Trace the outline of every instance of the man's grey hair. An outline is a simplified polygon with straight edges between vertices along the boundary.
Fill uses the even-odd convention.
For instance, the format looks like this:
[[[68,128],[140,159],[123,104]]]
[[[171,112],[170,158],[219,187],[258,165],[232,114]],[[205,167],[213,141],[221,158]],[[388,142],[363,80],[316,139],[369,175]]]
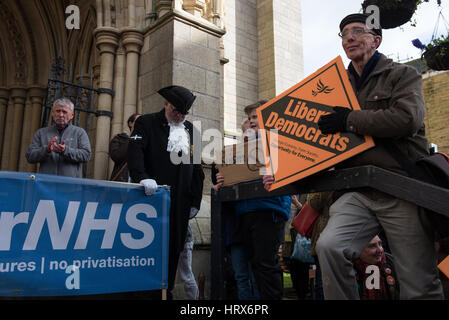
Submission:
[[[69,106],[72,112],[74,111],[74,105],[72,101],[68,98],[64,97],[62,98],[60,98],[54,101],[53,106],[54,108],[56,105],[63,106]]]

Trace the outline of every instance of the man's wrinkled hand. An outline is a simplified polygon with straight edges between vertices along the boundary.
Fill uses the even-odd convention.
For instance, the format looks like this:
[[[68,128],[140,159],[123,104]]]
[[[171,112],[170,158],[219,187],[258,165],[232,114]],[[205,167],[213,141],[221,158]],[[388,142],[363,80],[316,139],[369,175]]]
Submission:
[[[49,152],[47,153],[54,152],[54,149],[57,144],[58,138],[59,137],[55,136],[48,142],[47,148],[47,152]]]
[[[65,141],[64,141],[60,144],[55,144],[53,148],[53,151],[57,153],[63,154],[65,151],[65,146],[66,148]]]

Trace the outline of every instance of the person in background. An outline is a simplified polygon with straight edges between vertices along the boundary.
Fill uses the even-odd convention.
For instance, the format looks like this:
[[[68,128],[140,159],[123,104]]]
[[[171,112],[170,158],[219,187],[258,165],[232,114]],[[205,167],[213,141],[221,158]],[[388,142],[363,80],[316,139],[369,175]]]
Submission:
[[[260,299],[265,300],[278,300],[282,299],[283,293],[282,271],[280,265],[278,251],[280,246],[284,239],[284,226],[289,217],[291,205],[291,196],[277,196],[271,197],[236,201],[235,206],[236,214],[240,216],[240,220],[243,236],[243,243],[247,256],[251,263],[251,267],[255,278]],[[256,109],[265,103],[264,99],[253,104],[246,106],[244,110],[247,115],[250,122],[250,127],[255,133],[254,138],[257,138],[259,124]],[[225,177],[217,175],[217,180],[218,186],[222,185]]]
[[[399,300],[399,287],[393,261],[393,256],[390,254],[385,252],[380,237],[376,235],[363,250],[359,257],[353,261],[360,298],[362,300]],[[378,275],[378,279],[374,278]]]
[[[280,250],[281,254],[281,267],[284,273],[290,273],[292,284],[296,292],[297,300],[303,300],[310,299],[312,295],[311,295],[309,282],[310,278],[309,276],[310,264],[291,257],[294,250],[295,240],[298,233],[291,224],[293,220],[303,207],[298,195],[292,195],[292,209],[290,212],[290,218],[287,224],[288,230],[286,230],[286,239]],[[305,200],[305,197],[301,196]]]
[[[254,130],[247,130],[250,129],[250,122],[248,119],[244,119],[246,120],[242,123],[241,128],[242,129],[243,137],[244,142],[248,141],[248,139],[249,139],[255,134]]]
[[[225,212],[226,246],[227,251],[229,252],[233,273],[237,288],[237,295],[239,300],[257,300],[260,298],[256,283],[250,262],[243,243],[243,231],[241,227],[240,216],[236,215],[234,203],[227,203],[222,207],[227,209]],[[223,184],[224,177],[218,170],[215,164],[212,167],[211,176],[214,190],[218,191]],[[249,135],[247,133],[250,126],[250,122],[247,118],[242,124],[241,127],[243,135],[243,141],[247,142]]]
[[[84,129],[71,124],[74,116],[74,105],[70,99],[66,98],[61,98],[54,101],[51,113],[53,122],[51,126],[40,128],[35,134],[26,152],[25,157],[29,163],[40,163],[39,173],[82,178],[83,176],[83,164],[87,163],[91,156],[91,148],[88,136]]]
[[[111,158],[114,162],[114,166],[113,170],[111,174],[111,181],[129,182],[129,173],[127,165],[127,153],[128,149],[129,135],[125,132],[118,134],[114,136],[109,145],[109,154]],[[130,133],[133,131],[134,123],[141,114],[135,113],[129,117],[127,123]]]
[[[322,282],[322,277],[320,265],[318,257],[316,251],[316,244],[322,231],[323,231],[329,219],[329,209],[332,204],[338,197],[338,192],[326,191],[328,192],[322,192],[312,193],[308,194],[306,198],[306,202],[315,210],[320,213],[315,221],[312,231],[311,238],[311,254],[315,261],[316,269],[315,276],[316,274],[315,283],[315,300],[324,300],[324,296]]]

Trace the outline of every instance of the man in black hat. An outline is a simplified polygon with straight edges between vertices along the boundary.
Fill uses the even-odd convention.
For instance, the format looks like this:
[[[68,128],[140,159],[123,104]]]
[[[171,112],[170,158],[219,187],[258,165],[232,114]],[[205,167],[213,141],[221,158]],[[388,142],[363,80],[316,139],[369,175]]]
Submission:
[[[394,62],[376,50],[382,42],[382,33],[380,29],[371,29],[368,22],[370,18],[367,14],[350,14],[341,21],[339,34],[346,54],[351,61],[347,70],[350,81],[358,100],[361,110],[352,110],[341,107],[334,107],[335,112],[321,117],[318,123],[320,130],[325,134],[333,134],[339,132],[351,132],[356,134],[373,136],[377,146],[339,164],[339,168],[373,165],[404,175],[409,175],[402,162],[414,162],[418,159],[428,155],[428,142],[425,136],[424,120],[425,108],[422,93],[422,80],[420,74],[412,67]],[[356,280],[352,265],[352,261],[360,256],[363,249],[374,236],[383,228],[393,255],[400,285],[400,299],[443,299],[442,287],[438,275],[432,234],[425,226],[427,220],[421,207],[373,189],[364,189],[354,189],[343,194],[330,208],[328,224],[319,237],[316,248],[323,277],[323,288],[326,299],[359,299]]]
[[[159,185],[169,185],[171,189],[169,252],[168,297],[171,298],[171,291],[174,285],[178,261],[180,253],[183,249],[187,230],[188,220],[197,214],[201,204],[204,175],[201,164],[193,164],[193,134],[194,128],[191,122],[184,120],[196,97],[186,88],[179,86],[169,86],[157,91],[165,100],[163,109],[159,112],[140,116],[135,123],[128,147],[128,164],[131,180],[144,186],[146,195],[150,196],[156,192]]]

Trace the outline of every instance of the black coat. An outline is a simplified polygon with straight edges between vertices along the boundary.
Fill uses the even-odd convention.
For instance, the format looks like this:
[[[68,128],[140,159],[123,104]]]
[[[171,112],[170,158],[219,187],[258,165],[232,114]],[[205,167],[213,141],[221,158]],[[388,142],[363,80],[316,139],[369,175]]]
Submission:
[[[128,182],[128,170],[127,166],[123,167],[126,163],[127,159],[127,151],[128,147],[129,137],[126,133],[120,133],[115,136],[110,142],[109,147],[109,154],[111,158],[114,162],[114,167],[111,176],[110,180],[125,182]]]
[[[191,207],[200,208],[203,187],[204,175],[201,164],[193,164],[193,126],[191,122],[185,120],[184,124],[189,134],[191,147],[190,164],[183,163],[176,165],[172,163],[167,147],[170,128],[165,116],[165,109],[157,113],[143,115],[136,120],[128,147],[128,167],[132,181],[137,183],[144,179],[154,179],[158,185],[169,185],[171,190],[170,226],[169,281],[169,290],[173,287],[179,255],[183,249]]]

